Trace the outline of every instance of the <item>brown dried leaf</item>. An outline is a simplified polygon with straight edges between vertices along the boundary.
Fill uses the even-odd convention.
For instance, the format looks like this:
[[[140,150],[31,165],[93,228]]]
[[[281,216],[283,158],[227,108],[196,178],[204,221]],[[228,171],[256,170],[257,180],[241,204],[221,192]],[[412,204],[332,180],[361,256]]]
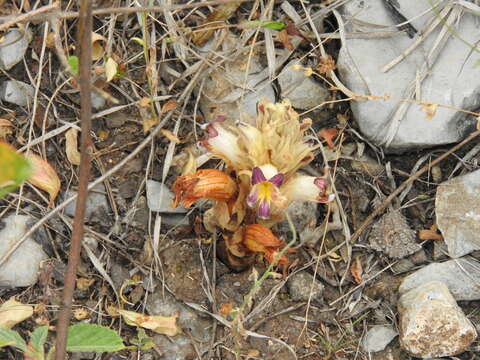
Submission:
[[[6,119],[2,118],[0,118],[0,139],[5,139],[6,137],[7,136],[13,133],[13,130],[14,126],[12,122]]]
[[[50,207],[57,196],[61,186],[60,179],[52,166],[48,162],[37,155],[31,153],[24,156],[29,160],[32,167],[32,174],[27,181],[34,186],[49,193],[50,197],[49,202]]]
[[[226,317],[231,312],[233,308],[233,304],[232,303],[228,303],[226,304],[222,304],[219,311],[222,316]]]
[[[336,65],[334,59],[329,55],[320,58],[316,70],[321,74],[327,74],[331,71],[335,70],[336,69]]]
[[[66,144],[65,142],[66,150],[66,154],[67,158],[72,165],[80,165],[80,154],[77,148],[77,130],[73,128],[70,128],[65,134]]]
[[[428,120],[432,120],[435,114],[438,107],[438,104],[436,104],[428,102],[423,102],[421,103],[422,109],[426,115],[426,119]]]
[[[150,104],[150,98],[146,97],[144,97],[139,100],[138,105],[143,108],[148,108]]]
[[[350,268],[351,273],[354,279],[357,284],[361,284],[363,281],[362,277],[363,273],[363,268],[360,259],[360,257],[356,257]]]
[[[203,30],[197,30],[192,36],[192,41],[195,45],[200,46],[204,45],[212,36],[213,32],[217,29],[219,25],[222,25],[224,21],[229,19],[235,12],[241,3],[237,1],[233,1],[218,6],[207,18],[204,22],[199,28]]]
[[[95,279],[82,278],[78,278],[76,281],[76,287],[80,290],[84,291],[88,289],[95,281]]]
[[[178,144],[181,142],[179,138],[172,132],[169,130],[165,129],[161,129],[160,131],[162,134],[163,135],[171,141],[177,144]]]
[[[153,127],[158,123],[158,119],[155,117],[146,117],[142,118],[142,120],[144,133],[146,133]]]
[[[431,229],[423,229],[419,231],[418,236],[421,241],[434,240],[436,240],[443,241],[443,237],[442,235],[438,233],[438,228],[436,224],[434,224],[429,228]]]
[[[282,29],[284,30],[279,31],[277,35],[278,41],[280,41],[287,50],[293,51],[295,48],[291,42],[290,41],[290,37],[288,32],[287,29]]]
[[[92,60],[94,61],[98,60],[103,57],[104,51],[105,53],[104,46],[105,41],[106,43],[106,38],[101,35],[94,32],[92,32],[92,37],[91,41],[92,47]]]
[[[73,311],[73,317],[77,320],[83,320],[89,317],[90,316],[90,312],[87,309],[83,308],[78,308]]]
[[[169,317],[157,316],[144,315],[136,312],[124,310],[119,310],[120,314],[128,325],[140,327],[151,330],[159,334],[170,336],[174,336],[182,332],[176,323],[176,321],[178,314]]]
[[[161,110],[161,114],[163,114],[170,111],[175,109],[177,107],[178,103],[178,101],[171,99],[162,106]]]

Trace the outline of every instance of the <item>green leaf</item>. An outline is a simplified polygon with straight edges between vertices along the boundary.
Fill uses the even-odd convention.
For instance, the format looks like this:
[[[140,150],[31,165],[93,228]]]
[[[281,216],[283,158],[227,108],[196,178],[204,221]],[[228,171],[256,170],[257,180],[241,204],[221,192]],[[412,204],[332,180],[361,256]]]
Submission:
[[[44,354],[44,345],[46,341],[48,333],[48,326],[43,326],[36,328],[31,335],[30,339],[30,343],[34,350],[42,355]]]
[[[76,56],[69,56],[68,59],[68,63],[70,67],[71,72],[75,75],[78,75],[79,73],[79,58]]]
[[[3,142],[0,142],[0,169],[2,170],[0,173],[0,198],[13,191],[24,181],[30,176],[31,171],[31,167],[27,159],[26,159],[21,155],[17,153],[13,147]]]
[[[67,351],[72,352],[111,352],[120,350],[125,348],[121,337],[113,330],[107,327],[93,324],[77,324],[69,327],[67,341]]]
[[[131,40],[136,42],[141,46],[143,47],[144,46],[144,42],[143,39],[136,37],[132,37]]]
[[[247,28],[257,28],[257,27],[273,29],[274,30],[281,30],[285,28],[286,26],[284,23],[276,21],[263,21],[255,20],[253,21],[247,21],[242,23],[240,27]]]
[[[1,329],[0,327],[0,347],[11,346],[19,349],[25,352],[27,347],[26,343],[25,342],[21,336],[15,331],[8,329]]]

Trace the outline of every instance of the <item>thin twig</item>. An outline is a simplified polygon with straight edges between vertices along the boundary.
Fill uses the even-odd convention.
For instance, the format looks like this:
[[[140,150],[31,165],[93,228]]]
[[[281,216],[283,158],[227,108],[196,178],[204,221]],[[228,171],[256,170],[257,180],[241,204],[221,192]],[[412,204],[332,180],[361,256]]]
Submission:
[[[56,327],[57,331],[55,360],[64,360],[66,356],[66,344],[68,327],[71,316],[73,294],[75,287],[77,269],[79,261],[84,229],[83,228],[88,190],[88,183],[90,175],[91,163],[91,155],[93,152],[93,145],[90,137],[91,125],[91,78],[92,56],[91,40],[92,26],[92,4],[90,0],[82,0],[80,4],[80,14],[78,27],[79,59],[80,63],[79,70],[79,77],[81,113],[80,117],[81,123],[81,143],[80,148],[81,156],[79,174],[79,178],[78,197],[76,205],[74,221],[72,229],[72,235],[67,268],[65,276],[64,287],[62,297],[62,307],[58,319]]]
[[[476,138],[480,135],[480,130],[476,130],[461,142],[454,146],[443,154],[434,160],[423,167],[414,174],[413,174],[406,180],[393,192],[383,201],[381,205],[376,208],[365,220],[359,227],[352,236],[350,240],[352,243],[356,241],[375,218],[383,212],[391,202],[394,199],[403,191],[403,189],[416,180],[423,174],[431,168],[459,149],[472,140]]]

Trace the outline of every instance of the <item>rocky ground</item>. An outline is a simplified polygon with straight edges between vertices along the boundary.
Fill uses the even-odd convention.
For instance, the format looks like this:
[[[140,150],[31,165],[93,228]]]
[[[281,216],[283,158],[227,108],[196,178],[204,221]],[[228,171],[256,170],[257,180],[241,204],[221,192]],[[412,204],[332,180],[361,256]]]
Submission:
[[[478,353],[477,329],[480,325],[480,141],[465,142],[438,164],[431,163],[473,133],[480,124],[479,7],[477,1],[351,0],[314,1],[248,1],[176,8],[132,13],[109,11],[94,16],[95,42],[93,117],[94,158],[92,180],[100,183],[88,194],[85,236],[74,299],[74,321],[104,324],[117,331],[131,348],[112,354],[76,353],[71,359],[377,359],[477,359]],[[28,184],[0,200],[0,304],[11,298],[34,306],[33,315],[13,328],[26,336],[38,326],[56,324],[68,254],[75,202],[65,203],[77,195],[78,177],[77,146],[71,135],[78,131],[79,90],[71,75],[77,19],[65,12],[79,10],[71,3],[20,22],[19,15],[48,6],[48,2],[0,0],[0,138],[22,152],[29,150],[46,159],[59,176],[62,189],[52,205],[43,192]],[[319,177],[329,167],[336,197],[330,205],[296,201],[288,209],[298,236],[285,277],[278,268],[263,281],[259,281],[268,264],[260,255],[246,271],[235,272],[215,255],[220,235],[206,231],[201,218],[212,203],[202,200],[190,208],[172,208],[171,184],[191,161],[210,169],[221,165],[196,145],[205,136],[204,125],[223,114],[232,123],[253,121],[260,98],[274,102],[287,98],[301,116],[313,119],[308,141],[322,144],[314,161],[300,171]],[[146,330],[154,345],[143,348],[133,346],[140,330],[122,321],[117,308],[153,315],[175,316],[182,333],[171,337]],[[147,3],[104,0],[95,2],[94,8],[143,6]],[[274,228],[282,240],[291,240],[292,231],[285,221]],[[11,347],[0,348],[0,359],[19,359],[23,356]],[[34,233],[27,233],[34,224],[42,224]]]

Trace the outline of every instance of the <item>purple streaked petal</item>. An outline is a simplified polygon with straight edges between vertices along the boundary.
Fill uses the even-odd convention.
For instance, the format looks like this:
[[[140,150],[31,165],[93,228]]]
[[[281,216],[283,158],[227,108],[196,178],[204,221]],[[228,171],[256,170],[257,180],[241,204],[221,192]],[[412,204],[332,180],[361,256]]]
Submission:
[[[247,205],[250,207],[254,207],[258,199],[258,191],[257,189],[253,189],[249,194],[246,199]]]
[[[261,182],[266,181],[266,179],[264,175],[262,170],[258,167],[254,167],[252,170],[252,180],[251,178],[252,185],[256,185],[256,184]]]
[[[217,115],[215,119],[214,118],[213,123],[217,123],[221,122],[219,123],[226,121],[226,116],[222,115]]]
[[[210,139],[215,137],[218,136],[218,132],[215,128],[214,124],[213,123],[209,123],[206,128],[207,134],[207,138]]]
[[[268,181],[277,187],[277,188],[281,186],[284,180],[284,174],[282,173],[278,173],[269,179]]]
[[[263,220],[269,219],[270,215],[270,206],[268,202],[266,201],[262,201],[259,205],[257,214],[260,219],[265,219]]]

